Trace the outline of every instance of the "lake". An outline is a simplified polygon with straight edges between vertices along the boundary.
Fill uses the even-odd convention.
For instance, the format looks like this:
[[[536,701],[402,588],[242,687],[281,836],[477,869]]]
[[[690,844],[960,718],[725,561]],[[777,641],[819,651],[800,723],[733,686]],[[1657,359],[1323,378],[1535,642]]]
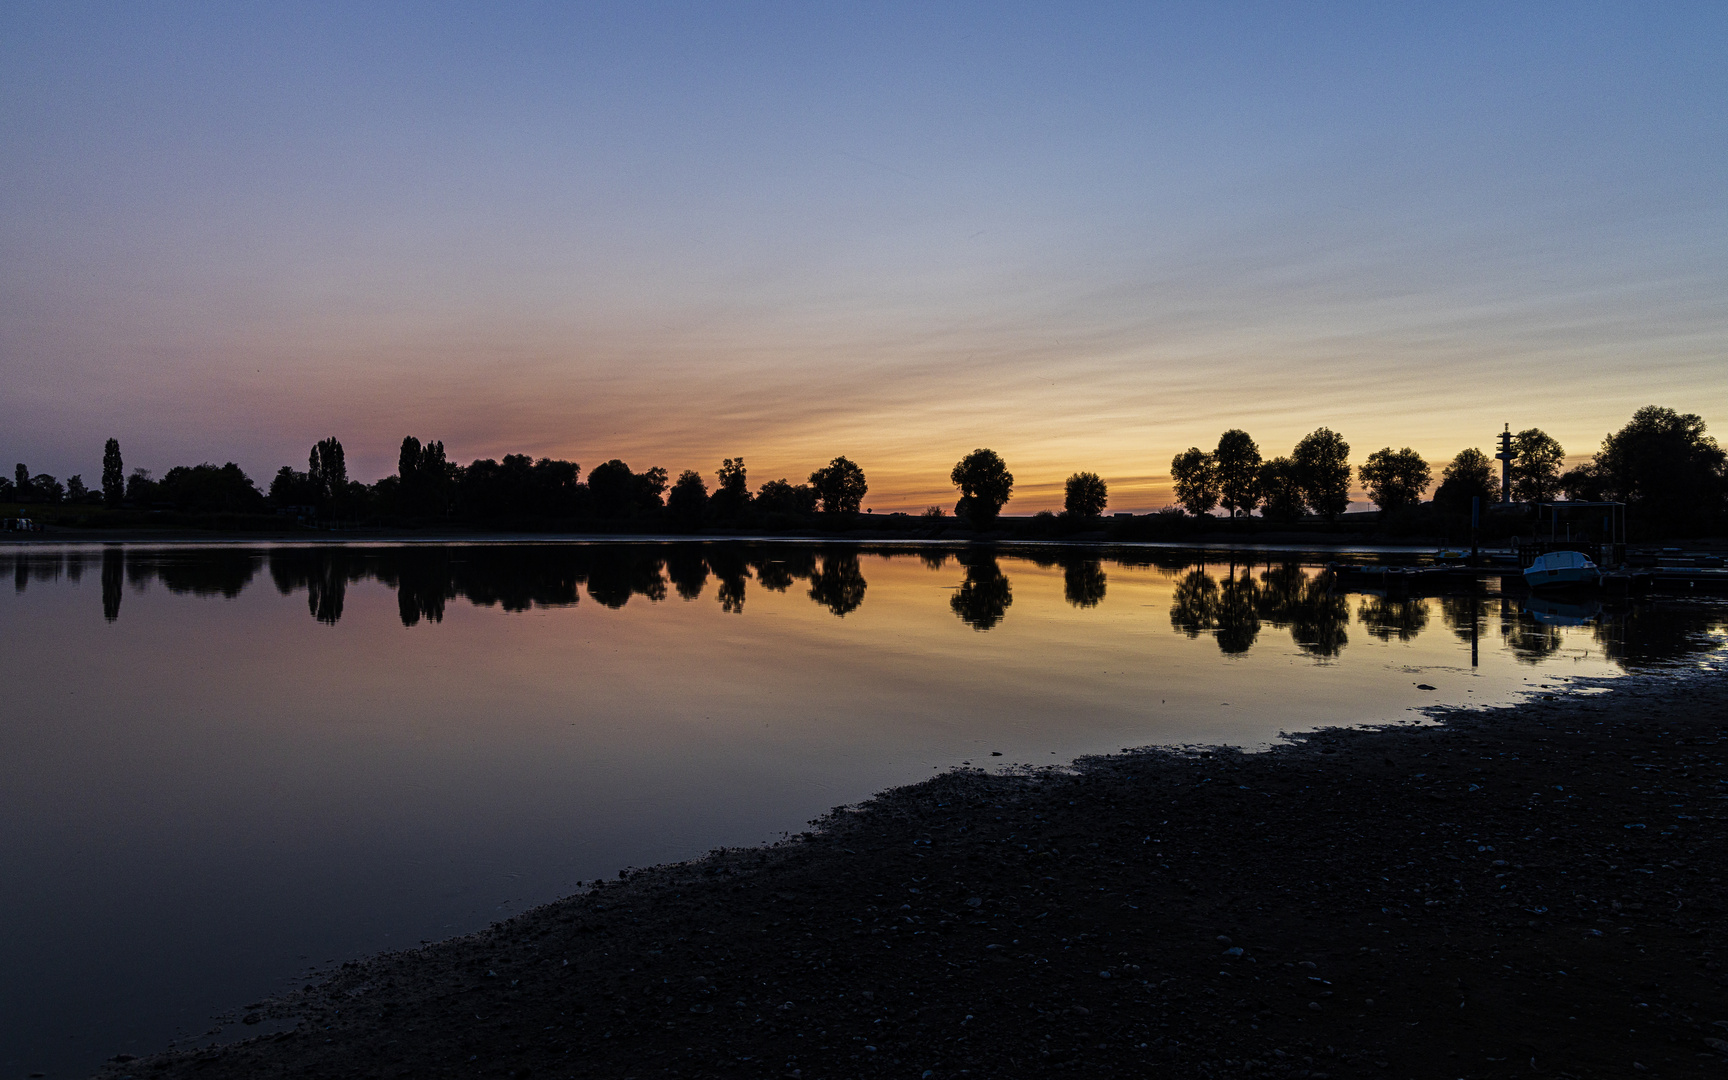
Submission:
[[[1421,721],[1424,706],[1506,704],[1534,690],[1692,662],[1724,645],[1728,616],[1719,602],[1653,598],[1617,603],[1532,601],[1488,578],[1461,595],[1421,598],[1340,591],[1295,555],[1066,547],[905,549],[772,542],[0,548],[0,622],[6,662],[0,750],[0,1070],[82,1075],[108,1056],[253,1033],[239,1024],[211,1036],[212,1017],[293,987],[330,962],[469,932],[621,870],[794,835],[825,810],[954,767],[1052,766],[1133,746],[1208,743],[1257,747],[1314,725]]]

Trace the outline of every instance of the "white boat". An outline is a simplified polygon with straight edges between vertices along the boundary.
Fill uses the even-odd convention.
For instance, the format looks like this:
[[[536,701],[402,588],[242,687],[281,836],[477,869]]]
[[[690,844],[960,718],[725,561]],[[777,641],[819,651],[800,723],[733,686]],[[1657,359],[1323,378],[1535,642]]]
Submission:
[[[1598,584],[1600,579],[1600,568],[1582,552],[1570,551],[1555,551],[1538,556],[1530,566],[1522,571],[1525,581],[1531,588],[1562,587]]]

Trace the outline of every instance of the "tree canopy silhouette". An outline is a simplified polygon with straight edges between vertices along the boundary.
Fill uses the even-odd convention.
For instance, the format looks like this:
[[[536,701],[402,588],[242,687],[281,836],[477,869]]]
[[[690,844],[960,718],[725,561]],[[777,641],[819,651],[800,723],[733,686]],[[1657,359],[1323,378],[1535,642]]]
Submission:
[[[631,472],[627,464],[618,459],[612,459],[590,470],[588,485],[593,512],[603,518],[626,518],[660,508],[668,480],[666,469],[654,467],[641,474]]]
[[[1328,428],[1321,427],[1298,442],[1292,455],[1297,481],[1306,504],[1315,512],[1333,521],[1348,508],[1351,467],[1348,463],[1349,445],[1342,437]]]
[[[1728,515],[1728,456],[1708,434],[1702,417],[1658,406],[1640,408],[1622,429],[1605,437],[1600,449],[1590,462],[1565,474],[1562,486],[1576,498],[1622,500],[1644,527],[1659,533],[1700,532],[1721,527]]]
[[[331,436],[314,444],[309,454],[307,476],[317,494],[317,503],[336,508],[346,501],[348,480],[343,447],[335,437]]]
[[[1473,498],[1480,498],[1482,507],[1486,507],[1496,502],[1496,488],[1491,460],[1480,448],[1468,448],[1459,452],[1443,471],[1441,484],[1435,489],[1434,502],[1443,509],[1452,513],[1461,513],[1470,511]]]
[[[1065,483],[1064,511],[1070,516],[1079,519],[1094,519],[1101,516],[1107,504],[1107,485],[1097,474],[1089,472],[1077,472],[1069,476]]]
[[[104,450],[101,486],[105,503],[111,507],[118,507],[124,499],[125,478],[123,461],[119,444],[116,438],[108,438]]]
[[[1257,445],[1247,432],[1240,429],[1231,429],[1221,435],[1213,457],[1217,474],[1218,502],[1233,515],[1251,513],[1260,503],[1260,471],[1262,459]]]
[[[1302,517],[1306,510],[1306,505],[1294,462],[1288,457],[1279,456],[1265,461],[1259,469],[1258,482],[1260,496],[1263,501],[1262,516],[1268,520],[1283,522],[1292,522]]]
[[[831,514],[846,514],[857,513],[868,488],[864,471],[856,464],[844,456],[837,456],[825,467],[813,471],[809,478],[823,512]]]
[[[1518,432],[1513,438],[1513,459],[1511,465],[1513,499],[1523,502],[1547,502],[1558,498],[1562,490],[1560,468],[1564,460],[1564,451],[1557,441],[1538,428],[1531,428]]]
[[[1003,506],[1011,497],[1014,481],[1002,458],[992,450],[980,447],[965,456],[951,469],[951,482],[961,490],[961,498],[956,502],[955,513],[977,528],[986,528],[995,521]]]
[[[264,496],[235,463],[229,462],[220,467],[207,463],[194,466],[178,466],[169,470],[157,484],[157,497],[188,513],[262,513],[266,508]]]
[[[692,532],[699,528],[708,502],[708,496],[704,480],[698,472],[686,469],[673,484],[666,500],[667,508],[677,528],[686,532]]]
[[[1218,470],[1213,456],[1194,446],[1172,458],[1171,468],[1177,502],[1189,513],[1198,517],[1206,514],[1218,503],[1219,495]]]
[[[1409,446],[1396,451],[1387,446],[1371,454],[1360,470],[1360,478],[1376,505],[1384,512],[1392,512],[1417,504],[1431,483],[1431,473],[1428,464]]]
[[[754,500],[757,511],[764,514],[795,516],[809,516],[816,512],[817,490],[810,484],[793,485],[784,478],[763,483]]]
[[[751,500],[745,463],[742,457],[725,459],[716,473],[718,484],[709,501],[709,508],[716,519],[729,524],[736,522],[749,507]]]

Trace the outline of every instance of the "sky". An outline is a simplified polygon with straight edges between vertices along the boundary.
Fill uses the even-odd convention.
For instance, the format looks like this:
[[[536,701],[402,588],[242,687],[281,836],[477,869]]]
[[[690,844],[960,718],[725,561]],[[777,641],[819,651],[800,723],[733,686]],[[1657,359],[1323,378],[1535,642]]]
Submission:
[[[1646,403],[1701,414],[1719,438],[1728,432],[1728,7],[1720,4],[335,4],[13,3],[0,7],[0,461],[95,482],[105,438],[118,437],[129,469],[234,460],[262,483],[328,434],[340,438],[356,479],[390,474],[403,435],[442,440],[455,461],[515,453],[713,473],[723,457],[744,456],[754,485],[848,456],[865,468],[876,512],[953,503],[948,469],[975,446],[997,449],[1018,479],[1010,514],[1060,508],[1062,479],[1079,469],[1104,476],[1117,512],[1168,505],[1171,456],[1241,426],[1270,458],[1322,424],[1343,433],[1358,464],[1380,446],[1413,447],[1436,466],[1502,430],[1542,427],[1581,459]]]

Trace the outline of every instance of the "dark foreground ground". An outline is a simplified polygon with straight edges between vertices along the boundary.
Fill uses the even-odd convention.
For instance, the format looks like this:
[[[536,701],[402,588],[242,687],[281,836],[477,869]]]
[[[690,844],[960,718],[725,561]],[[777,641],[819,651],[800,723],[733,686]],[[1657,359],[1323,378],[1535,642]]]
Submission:
[[[229,1047],[113,1063],[108,1077],[584,1076],[1003,1077],[1042,1075],[1217,1077],[1690,1077],[1728,1074],[1722,818],[1728,796],[1728,680],[1713,672],[1623,679],[1614,693],[1537,701],[1515,710],[1455,715],[1438,728],[1323,732],[1271,753],[1141,753],[1084,763],[1079,772],[1006,777],[960,772],[886,794],[795,842],[642,873],[465,938],[355,964],[289,1000],[256,1006],[254,1017],[300,1016],[297,1029]]]

